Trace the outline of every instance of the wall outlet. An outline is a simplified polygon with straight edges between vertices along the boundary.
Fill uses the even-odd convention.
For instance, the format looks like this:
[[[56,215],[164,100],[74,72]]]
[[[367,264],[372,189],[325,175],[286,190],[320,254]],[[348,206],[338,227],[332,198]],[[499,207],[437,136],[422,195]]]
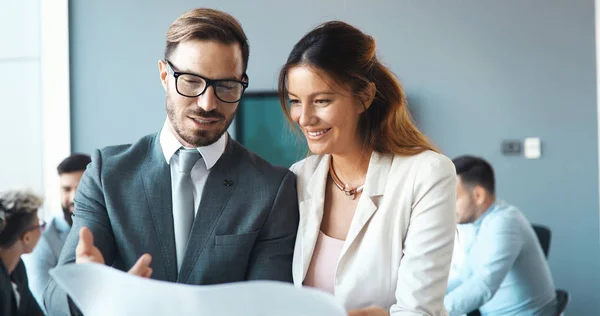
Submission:
[[[505,155],[520,155],[522,151],[521,141],[519,140],[506,140],[502,142],[502,153]]]

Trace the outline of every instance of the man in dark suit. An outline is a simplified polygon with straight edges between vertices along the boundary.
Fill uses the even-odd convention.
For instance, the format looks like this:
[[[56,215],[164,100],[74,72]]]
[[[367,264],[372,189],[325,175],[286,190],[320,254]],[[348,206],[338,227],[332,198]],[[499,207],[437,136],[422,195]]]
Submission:
[[[144,137],[133,144],[105,148],[96,151],[81,181],[76,195],[73,226],[60,257],[59,264],[92,262],[101,263],[142,276],[165,281],[193,284],[211,284],[261,279],[291,282],[292,257],[298,222],[298,215],[295,178],[287,169],[274,167],[230,138],[226,132],[235,115],[239,101],[248,84],[246,72],[249,52],[246,36],[238,22],[228,14],[216,10],[196,9],[183,14],[169,28],[164,58],[158,62],[161,82],[166,92],[167,120],[159,133]],[[54,280],[50,280],[44,292],[45,306],[51,315],[66,315],[74,306]]]

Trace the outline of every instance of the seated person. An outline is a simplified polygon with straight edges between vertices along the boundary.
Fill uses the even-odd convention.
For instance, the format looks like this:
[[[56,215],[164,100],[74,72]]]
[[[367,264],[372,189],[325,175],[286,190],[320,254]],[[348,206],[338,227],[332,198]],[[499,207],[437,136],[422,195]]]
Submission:
[[[32,251],[40,238],[42,225],[40,223],[37,212],[42,203],[42,198],[25,190],[2,190],[0,194],[0,316],[19,316],[42,315],[42,311],[29,290],[27,274],[21,255]]]
[[[458,225],[455,251],[445,300],[445,304],[450,316],[462,315],[478,309],[482,315],[556,315],[555,289],[550,271],[540,244],[531,225],[522,213],[515,207],[501,200],[496,199],[494,172],[490,164],[481,158],[469,156],[462,156],[453,160],[457,174],[457,221]]]
[[[43,309],[43,293],[45,286],[49,279],[49,270],[57,266],[59,256],[71,227],[73,221],[72,216],[74,208],[74,197],[80,180],[87,166],[91,161],[90,156],[82,154],[73,154],[66,158],[58,165],[57,170],[59,176],[60,186],[61,203],[63,212],[63,217],[57,217],[52,220],[46,228],[38,244],[32,253],[23,257],[29,277],[31,291],[39,304]]]

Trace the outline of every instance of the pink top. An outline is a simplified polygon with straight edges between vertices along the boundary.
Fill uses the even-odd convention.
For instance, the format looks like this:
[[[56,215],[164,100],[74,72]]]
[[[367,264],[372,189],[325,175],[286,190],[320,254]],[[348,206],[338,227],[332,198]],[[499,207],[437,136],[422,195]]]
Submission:
[[[319,231],[319,235],[315,247],[311,261],[303,285],[317,288],[328,292],[334,295],[334,283],[338,260],[345,241],[326,236],[322,231]]]

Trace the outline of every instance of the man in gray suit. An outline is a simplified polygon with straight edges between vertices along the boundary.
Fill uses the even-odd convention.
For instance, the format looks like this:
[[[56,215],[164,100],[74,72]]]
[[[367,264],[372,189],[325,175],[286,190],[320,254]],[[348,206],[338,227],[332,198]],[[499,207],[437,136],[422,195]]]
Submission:
[[[235,115],[239,101],[248,84],[247,69],[249,50],[246,37],[239,23],[231,15],[215,10],[197,9],[184,13],[169,27],[164,59],[158,62],[161,82],[166,92],[167,118],[160,133],[144,137],[133,144],[105,148],[96,151],[81,181],[76,195],[73,226],[60,257],[59,264],[91,262],[101,263],[139,275],[155,279],[190,284],[212,284],[260,279],[292,282],[291,265],[298,220],[295,178],[287,169],[274,167],[230,138],[226,132]],[[49,281],[44,294],[44,303],[50,315],[62,315],[78,311],[53,279]]]

